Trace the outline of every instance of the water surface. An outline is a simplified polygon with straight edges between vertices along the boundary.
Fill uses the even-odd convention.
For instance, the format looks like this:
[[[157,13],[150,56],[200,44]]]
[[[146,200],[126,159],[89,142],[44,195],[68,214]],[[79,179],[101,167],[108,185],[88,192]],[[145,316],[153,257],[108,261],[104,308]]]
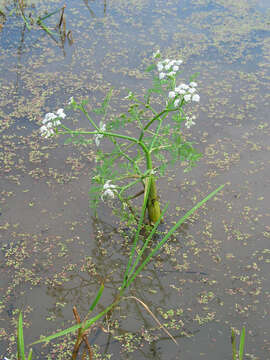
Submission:
[[[270,7],[268,1],[230,1],[216,0],[184,1],[138,0],[68,1],[65,12],[67,29],[72,31],[72,41],[52,38],[37,26],[29,32],[19,14],[8,15],[14,7],[14,2],[0,1],[0,84],[1,88],[0,111],[1,152],[0,207],[1,253],[0,354],[15,360],[15,326],[19,310],[23,308],[26,344],[73,323],[72,306],[76,305],[81,316],[86,313],[102,279],[106,280],[105,292],[99,310],[108,304],[120,284],[129,249],[129,240],[119,233],[119,224],[104,203],[99,210],[99,220],[95,219],[88,205],[88,193],[96,148],[62,144],[63,140],[46,140],[39,137],[38,130],[44,114],[66,105],[70,96],[80,99],[88,97],[92,106],[101,101],[111,86],[115,87],[111,112],[120,113],[127,108],[123,99],[128,89],[142,93],[150,84],[150,77],[144,73],[154,50],[159,48],[165,56],[182,57],[185,80],[194,72],[199,72],[200,105],[193,108],[198,122],[190,131],[184,130],[188,138],[194,140],[204,156],[196,168],[186,175],[180,165],[170,170],[169,179],[159,180],[161,202],[171,201],[165,224],[168,228],[187,210],[223,182],[227,184],[223,191],[188,221],[134,284],[129,293],[143,300],[179,342],[178,348],[138,304],[128,299],[115,311],[112,324],[106,326],[109,333],[93,331],[90,339],[101,359],[125,359],[231,359],[230,327],[240,330],[243,324],[247,330],[246,359],[270,359],[269,292],[270,232],[269,193],[269,105]],[[34,359],[66,359],[74,338],[69,337],[44,347],[34,347]],[[42,15],[64,5],[59,1],[31,1],[25,9],[25,14]],[[86,122],[70,113],[67,119],[73,126],[87,126]],[[59,19],[57,14],[46,21],[52,29]]]

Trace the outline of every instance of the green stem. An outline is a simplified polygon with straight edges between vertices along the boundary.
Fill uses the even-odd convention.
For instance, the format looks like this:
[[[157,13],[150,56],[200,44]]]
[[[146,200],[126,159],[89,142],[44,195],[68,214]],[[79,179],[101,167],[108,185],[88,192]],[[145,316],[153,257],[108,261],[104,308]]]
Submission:
[[[80,109],[86,117],[90,123],[91,123],[96,130],[99,130],[98,126],[95,123],[89,115],[84,106],[84,105],[81,104],[79,107]]]

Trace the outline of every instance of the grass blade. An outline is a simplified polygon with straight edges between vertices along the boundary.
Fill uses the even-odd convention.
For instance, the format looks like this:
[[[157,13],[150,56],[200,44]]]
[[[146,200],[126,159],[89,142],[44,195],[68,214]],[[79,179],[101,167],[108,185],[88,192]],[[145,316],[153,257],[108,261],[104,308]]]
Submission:
[[[26,26],[29,31],[31,30],[31,27],[25,16],[23,12],[21,10],[21,16],[24,21]]]
[[[61,10],[62,10],[62,7],[45,16],[41,17],[40,16],[38,20],[41,20],[42,21],[50,17],[55,14]]]
[[[28,360],[32,360],[32,350],[31,348],[28,356]]]
[[[237,355],[236,344],[236,340],[234,331],[233,328],[231,332],[231,336],[232,352],[232,360],[237,360]]]
[[[179,227],[184,221],[188,218],[199,208],[225,186],[225,184],[223,184],[207,196],[201,201],[198,203],[181,218],[170,230],[167,234],[152,251],[139,267],[137,269],[133,275],[128,281],[126,285],[128,287],[134,280],[146,265],[157,252],[164,244],[170,237]]]
[[[20,311],[18,320],[17,329],[17,338],[18,356],[18,360],[25,360],[24,345],[23,329],[23,325],[22,312]]]
[[[77,329],[82,328],[82,333],[84,333],[89,327],[103,316],[112,308],[116,305],[113,302],[112,304],[99,313],[94,317],[82,323],[74,325],[66,329],[51,335],[47,337],[45,337],[32,343],[31,345],[34,345],[39,343],[48,342],[59,337],[63,336],[76,331]]]
[[[64,330],[58,332],[47,337],[45,337],[30,344],[30,345],[34,345],[39,343],[48,342],[54,339],[68,334],[74,332],[78,329],[82,327],[84,325],[81,323],[72,326]]]
[[[243,326],[240,338],[239,351],[239,360],[243,360],[244,351],[245,339],[245,326]]]
[[[44,31],[53,36],[54,35],[56,34],[52,32],[51,32],[43,22],[39,19],[37,22],[37,23]]]
[[[98,302],[99,302],[100,298],[102,295],[104,288],[104,283],[102,283],[95,299],[91,305],[89,310],[88,314],[93,311]]]

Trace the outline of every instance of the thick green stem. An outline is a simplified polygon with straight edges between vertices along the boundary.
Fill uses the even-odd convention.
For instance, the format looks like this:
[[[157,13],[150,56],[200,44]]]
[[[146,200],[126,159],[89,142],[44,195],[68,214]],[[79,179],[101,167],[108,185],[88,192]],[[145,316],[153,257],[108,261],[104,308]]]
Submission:
[[[146,186],[147,185],[149,184],[150,188],[149,193],[147,206],[148,212],[148,217],[150,224],[155,224],[159,219],[161,215],[159,200],[158,198],[156,184],[156,183],[154,178],[152,174],[147,180]]]

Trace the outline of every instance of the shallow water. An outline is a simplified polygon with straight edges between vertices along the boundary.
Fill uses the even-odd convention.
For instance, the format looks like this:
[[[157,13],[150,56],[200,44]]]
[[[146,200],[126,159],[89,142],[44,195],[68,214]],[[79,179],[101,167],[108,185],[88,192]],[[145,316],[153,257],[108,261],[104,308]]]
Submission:
[[[142,359],[231,359],[230,327],[239,329],[245,324],[247,331],[246,359],[270,360],[270,298],[269,265],[270,261],[269,98],[270,5],[268,1],[247,1],[199,0],[179,1],[143,0],[85,1],[68,1],[66,9],[67,30],[72,30],[73,43],[52,38],[37,27],[28,32],[20,15],[0,16],[0,120],[1,148],[0,211],[1,251],[0,354],[15,360],[15,325],[19,309],[24,311],[26,344],[73,323],[72,306],[76,305],[81,316],[86,313],[102,279],[106,279],[105,290],[99,310],[108,304],[121,282],[121,276],[126,264],[130,244],[119,233],[119,225],[105,204],[99,210],[99,221],[95,219],[88,206],[88,193],[96,149],[70,145],[63,145],[63,141],[41,139],[37,130],[45,113],[62,107],[72,95],[79,99],[88,97],[92,106],[101,100],[111,86],[115,88],[112,107],[116,113],[125,111],[127,103],[122,100],[128,89],[140,92],[149,86],[150,80],[143,70],[149,63],[153,50],[160,48],[164,55],[183,58],[185,79],[194,72],[199,72],[200,105],[194,106],[198,124],[185,134],[195,141],[204,155],[196,168],[186,174],[180,165],[170,170],[169,178],[159,180],[161,202],[171,200],[165,223],[168,228],[188,209],[223,182],[227,185],[218,196],[192,217],[136,281],[127,296],[132,295],[144,301],[180,344],[175,345],[140,305],[130,299],[124,300],[114,314],[110,334],[97,331],[89,336],[101,358]],[[72,338],[67,338],[44,347],[34,347],[34,359],[66,359]],[[41,15],[63,5],[59,2],[37,2],[29,3],[24,12]],[[10,1],[0,1],[0,9],[7,15],[14,6]],[[86,122],[69,114],[74,126],[87,126]],[[57,14],[48,19],[47,24],[54,27],[58,19]]]

